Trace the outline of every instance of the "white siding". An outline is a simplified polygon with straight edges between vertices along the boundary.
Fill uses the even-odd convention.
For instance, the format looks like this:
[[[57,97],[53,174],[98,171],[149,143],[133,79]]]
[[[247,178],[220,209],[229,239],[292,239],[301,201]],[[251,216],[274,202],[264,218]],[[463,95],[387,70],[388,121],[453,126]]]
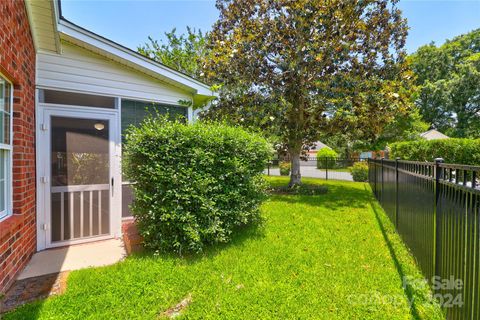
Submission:
[[[128,98],[160,102],[172,104],[178,104],[178,100],[192,100],[192,94],[186,91],[160,81],[89,51],[71,44],[62,42],[62,54],[44,53],[38,53],[37,64],[37,85],[41,87],[66,90],[71,91],[93,93],[102,95],[119,96],[123,98]]]

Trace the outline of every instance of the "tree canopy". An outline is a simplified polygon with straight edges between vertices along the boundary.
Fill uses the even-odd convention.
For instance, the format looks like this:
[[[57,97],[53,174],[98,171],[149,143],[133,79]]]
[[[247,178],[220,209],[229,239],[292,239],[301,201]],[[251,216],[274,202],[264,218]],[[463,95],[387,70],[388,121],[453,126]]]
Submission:
[[[469,33],[457,37],[438,47],[433,43],[420,47],[414,54],[409,57],[411,67],[416,76],[416,83],[419,87],[416,103],[420,110],[423,119],[439,130],[454,137],[467,137],[476,138],[480,137],[480,28]]]
[[[209,113],[217,117],[224,115],[235,117],[240,121],[260,123],[267,130],[273,130],[285,144],[292,161],[291,185],[301,182],[299,159],[302,148],[317,140],[322,133],[354,132],[360,137],[374,137],[379,135],[384,127],[397,115],[408,111],[408,101],[411,93],[410,82],[411,75],[406,69],[404,48],[407,31],[407,25],[396,5],[397,1],[381,0],[349,1],[287,0],[265,1],[245,0],[217,0],[220,17],[214,26],[207,45],[210,54],[204,63],[207,78],[222,85],[219,102],[210,109]],[[234,103],[227,103],[237,96]]]
[[[197,30],[187,27],[187,33],[178,35],[176,29],[165,33],[166,40],[156,40],[151,36],[148,37],[148,42],[138,47],[136,51],[169,67],[184,73],[194,78],[199,79],[203,79],[203,73],[200,62],[206,55],[206,36],[201,30]]]

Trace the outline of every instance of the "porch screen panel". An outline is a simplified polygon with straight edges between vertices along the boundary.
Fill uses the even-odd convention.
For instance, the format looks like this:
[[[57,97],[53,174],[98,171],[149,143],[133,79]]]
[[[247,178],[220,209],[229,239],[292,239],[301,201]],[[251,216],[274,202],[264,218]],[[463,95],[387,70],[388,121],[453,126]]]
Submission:
[[[186,122],[188,118],[188,109],[187,107],[155,103],[142,101],[128,100],[122,100],[121,107],[121,118],[122,142],[125,142],[125,130],[131,125],[136,126],[140,125],[147,116],[168,115],[171,120],[179,119]],[[132,192],[131,182],[124,181],[122,185],[122,217],[128,217],[132,216],[131,210],[129,208],[134,199],[133,190]]]
[[[121,117],[122,137],[122,141],[124,141],[125,131],[131,125],[138,126],[147,116],[168,115],[170,119],[180,119],[185,122],[188,118],[188,109],[187,107],[155,103],[151,102],[128,100],[122,100],[121,107]]]
[[[122,186],[122,217],[131,217],[132,213],[130,209],[130,205],[131,205],[134,199],[134,196],[131,183],[125,182]]]

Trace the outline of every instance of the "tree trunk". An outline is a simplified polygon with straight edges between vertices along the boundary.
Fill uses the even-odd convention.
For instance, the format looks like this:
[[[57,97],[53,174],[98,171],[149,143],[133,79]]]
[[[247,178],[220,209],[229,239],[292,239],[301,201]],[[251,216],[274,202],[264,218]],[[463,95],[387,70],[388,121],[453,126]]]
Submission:
[[[292,187],[296,185],[300,185],[301,183],[300,161],[300,152],[289,152],[291,160],[291,171],[290,178],[289,187]]]

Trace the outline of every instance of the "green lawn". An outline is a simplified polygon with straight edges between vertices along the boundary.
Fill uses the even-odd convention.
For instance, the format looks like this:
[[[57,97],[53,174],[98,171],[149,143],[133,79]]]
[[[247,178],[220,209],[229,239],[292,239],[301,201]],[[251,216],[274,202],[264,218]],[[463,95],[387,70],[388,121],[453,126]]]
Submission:
[[[411,257],[392,228],[384,213],[374,199],[367,184],[306,179],[308,183],[320,183],[328,186],[329,193],[317,196],[273,195],[262,207],[265,222],[262,228],[243,230],[230,245],[214,247],[202,255],[184,258],[146,254],[130,257],[117,265],[71,272],[67,292],[63,295],[25,306],[5,316],[4,320],[17,319],[158,319],[161,313],[191,294],[192,302],[178,318],[195,319],[346,319],[443,319],[442,312],[430,302],[428,289],[411,287],[402,288],[402,275],[422,278]],[[277,185],[286,183],[286,177],[269,177],[271,183]],[[415,302],[411,309],[407,301],[413,298]]]

